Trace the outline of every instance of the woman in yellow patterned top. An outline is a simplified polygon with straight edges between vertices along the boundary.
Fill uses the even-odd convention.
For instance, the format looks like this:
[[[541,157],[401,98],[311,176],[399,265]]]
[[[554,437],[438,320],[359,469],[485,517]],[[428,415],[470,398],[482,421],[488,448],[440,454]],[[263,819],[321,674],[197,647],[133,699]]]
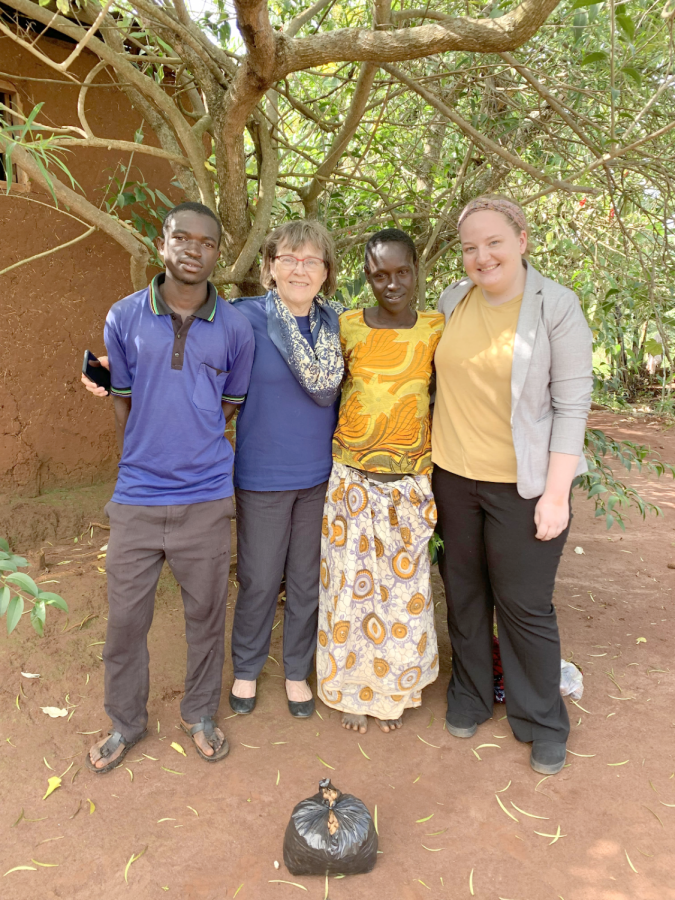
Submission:
[[[342,726],[364,734],[371,715],[385,733],[400,727],[403,709],[421,705],[421,690],[438,676],[438,654],[429,576],[428,542],[436,523],[436,509],[430,485],[431,462],[429,388],[433,370],[433,358],[444,326],[443,316],[434,312],[415,312],[411,305],[417,278],[417,254],[410,236],[396,229],[386,229],[371,237],[366,247],[365,272],[378,306],[344,313],[339,320],[346,373],[337,428],[333,440],[333,467],[327,492],[323,523],[317,663],[318,695],[326,704],[343,712]]]

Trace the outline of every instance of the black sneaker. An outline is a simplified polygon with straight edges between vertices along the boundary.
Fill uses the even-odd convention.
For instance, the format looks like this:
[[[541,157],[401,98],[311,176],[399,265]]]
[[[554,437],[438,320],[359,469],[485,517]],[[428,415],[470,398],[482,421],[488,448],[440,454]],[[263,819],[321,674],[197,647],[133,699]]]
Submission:
[[[446,715],[446,728],[450,734],[458,738],[470,738],[477,732],[477,724],[471,721],[468,717],[449,712]]]
[[[530,760],[531,767],[537,772],[544,775],[553,775],[559,773],[565,765],[566,753],[566,743],[546,740],[534,740],[532,746]]]

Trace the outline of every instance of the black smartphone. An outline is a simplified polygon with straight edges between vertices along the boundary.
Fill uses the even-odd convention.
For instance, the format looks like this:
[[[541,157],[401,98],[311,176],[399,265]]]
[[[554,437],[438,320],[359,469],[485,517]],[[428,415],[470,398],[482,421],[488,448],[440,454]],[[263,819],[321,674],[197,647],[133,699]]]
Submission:
[[[109,394],[111,387],[111,380],[110,371],[103,366],[95,355],[88,350],[84,351],[84,357],[82,369],[83,374],[97,385],[103,387]]]

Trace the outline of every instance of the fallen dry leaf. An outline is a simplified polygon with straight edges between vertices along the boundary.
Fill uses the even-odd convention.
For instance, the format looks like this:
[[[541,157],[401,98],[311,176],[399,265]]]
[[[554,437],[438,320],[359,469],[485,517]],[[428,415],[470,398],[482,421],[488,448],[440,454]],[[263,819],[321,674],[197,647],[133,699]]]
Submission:
[[[48,779],[48,788],[45,794],[42,799],[45,800],[51,794],[61,786],[62,780],[59,776],[53,776]]]

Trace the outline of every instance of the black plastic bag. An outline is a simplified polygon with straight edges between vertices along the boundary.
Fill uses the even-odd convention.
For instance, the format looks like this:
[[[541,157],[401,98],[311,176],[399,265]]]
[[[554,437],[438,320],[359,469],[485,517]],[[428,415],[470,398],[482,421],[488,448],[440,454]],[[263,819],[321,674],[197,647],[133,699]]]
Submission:
[[[374,867],[377,860],[378,838],[371,815],[363,802],[351,795],[342,793],[334,787],[329,778],[319,782],[319,793],[297,804],[293,811],[285,833],[283,852],[285,866],[294,875],[313,875],[336,874],[352,875],[370,872]]]

